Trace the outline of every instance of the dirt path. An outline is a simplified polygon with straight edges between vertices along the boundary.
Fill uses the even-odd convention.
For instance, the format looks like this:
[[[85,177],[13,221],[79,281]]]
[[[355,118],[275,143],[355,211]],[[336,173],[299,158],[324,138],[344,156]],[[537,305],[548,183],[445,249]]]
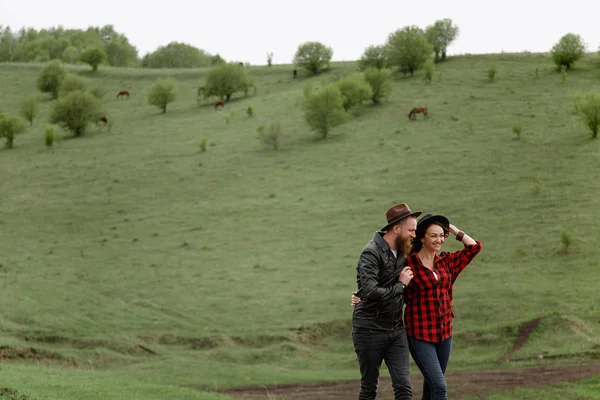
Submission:
[[[448,373],[446,377],[449,388],[449,394],[451,398],[470,395],[483,395],[499,390],[510,389],[518,387],[538,387],[563,382],[571,382],[587,378],[600,373],[600,363],[584,365],[536,367],[530,368]],[[359,387],[359,381],[343,381],[341,382],[295,384],[235,389],[222,392],[235,398],[250,399],[305,400],[311,399],[318,400],[345,400],[357,398]],[[389,378],[380,378],[378,400],[393,400],[393,393]],[[414,399],[420,398],[422,379],[419,373],[411,375]]]

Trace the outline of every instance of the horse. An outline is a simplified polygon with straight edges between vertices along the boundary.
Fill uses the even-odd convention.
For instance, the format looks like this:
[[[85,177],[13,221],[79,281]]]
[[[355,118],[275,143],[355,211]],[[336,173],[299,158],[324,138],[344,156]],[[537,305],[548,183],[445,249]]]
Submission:
[[[220,104],[221,108],[224,108],[225,103],[224,100],[220,100],[222,99],[215,101],[215,111]]]
[[[117,99],[122,96],[127,96],[128,99],[130,95],[130,94],[128,90],[123,90],[119,91],[116,97]]]
[[[102,116],[98,119],[98,123],[100,122],[104,122],[105,126],[108,122],[107,117],[103,115],[104,116]]]
[[[418,108],[413,108],[408,115],[409,119],[413,119],[413,115],[416,119],[416,114],[421,113],[426,117],[428,116],[428,111],[426,107],[422,107]]]

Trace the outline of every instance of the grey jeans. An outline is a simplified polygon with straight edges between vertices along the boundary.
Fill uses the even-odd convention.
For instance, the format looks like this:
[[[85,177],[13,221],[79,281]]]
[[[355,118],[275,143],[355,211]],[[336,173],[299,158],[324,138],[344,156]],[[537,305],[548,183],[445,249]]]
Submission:
[[[360,392],[357,400],[376,400],[378,382],[382,360],[386,363],[390,374],[395,400],[412,400],[412,391],[410,380],[408,343],[406,333],[403,327],[388,331],[384,331],[353,327],[352,335],[355,351],[357,355],[361,377]]]

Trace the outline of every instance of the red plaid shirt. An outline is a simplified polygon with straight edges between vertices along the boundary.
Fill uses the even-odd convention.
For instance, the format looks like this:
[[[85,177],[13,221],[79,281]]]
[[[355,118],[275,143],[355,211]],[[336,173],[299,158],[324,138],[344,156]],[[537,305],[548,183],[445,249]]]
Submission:
[[[437,281],[432,271],[425,267],[416,253],[410,254],[407,260],[408,265],[413,271],[414,276],[408,286],[407,303],[405,311],[405,328],[408,336],[430,342],[440,342],[449,338],[452,334],[453,329],[452,290],[454,282],[462,271],[482,249],[481,241],[477,241],[475,245],[466,245],[464,249],[454,252],[442,252],[434,257],[434,270],[438,276]]]

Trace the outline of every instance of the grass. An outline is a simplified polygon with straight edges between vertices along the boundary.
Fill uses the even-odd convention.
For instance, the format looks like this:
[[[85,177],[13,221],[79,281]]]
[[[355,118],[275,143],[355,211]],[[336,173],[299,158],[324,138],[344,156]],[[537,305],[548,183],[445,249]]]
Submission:
[[[182,390],[181,396],[202,396],[199,391],[244,385],[359,378],[350,337],[350,293],[355,287],[355,264],[361,248],[384,223],[384,211],[395,202],[406,202],[414,209],[446,214],[455,225],[483,242],[483,251],[458,280],[454,291],[455,345],[449,370],[492,368],[515,341],[519,325],[538,317],[546,317],[510,365],[556,362],[537,358],[541,353],[579,359],[600,349],[596,262],[600,254],[596,218],[600,203],[596,167],[600,161],[600,142],[591,138],[574,110],[575,92],[600,88],[600,71],[591,58],[582,61],[563,84],[548,55],[457,56],[435,66],[444,79],[426,85],[422,79],[396,76],[393,94],[380,107],[364,106],[352,120],[333,130],[325,141],[308,131],[301,112],[302,88],[309,79],[317,86],[354,71],[354,63],[333,63],[331,72],[318,77],[292,79],[291,66],[250,67],[259,91],[255,97],[236,98],[221,110],[196,103],[196,93],[206,70],[146,70],[102,68],[95,74],[73,68],[108,92],[102,104],[115,126],[92,128],[84,138],[71,140],[59,131],[53,148],[47,149],[43,141],[50,101],[44,101],[35,124],[15,140],[15,149],[0,151],[2,210],[0,217],[0,288],[2,295],[0,342],[17,353],[29,348],[47,351],[25,363],[12,360],[2,366],[6,384],[33,397],[71,399],[88,384],[104,390],[119,386],[116,398],[128,393],[155,393]],[[0,65],[1,110],[16,114],[20,99],[34,92],[39,65]],[[165,114],[147,104],[147,92],[155,78],[172,75],[178,81],[178,97]],[[279,122],[282,133],[280,150],[268,149],[257,138],[256,127]],[[409,121],[406,114],[414,106],[428,106],[429,119]],[[567,230],[572,239],[568,254],[561,253],[561,234]],[[487,70],[492,63],[498,71],[493,84],[487,80]],[[115,100],[117,91],[129,88],[132,98]],[[47,375],[59,375],[62,387],[55,389]],[[524,128],[519,141],[514,140],[513,125]],[[445,249],[456,250],[459,244],[449,240]],[[33,385],[27,376],[41,377]]]

